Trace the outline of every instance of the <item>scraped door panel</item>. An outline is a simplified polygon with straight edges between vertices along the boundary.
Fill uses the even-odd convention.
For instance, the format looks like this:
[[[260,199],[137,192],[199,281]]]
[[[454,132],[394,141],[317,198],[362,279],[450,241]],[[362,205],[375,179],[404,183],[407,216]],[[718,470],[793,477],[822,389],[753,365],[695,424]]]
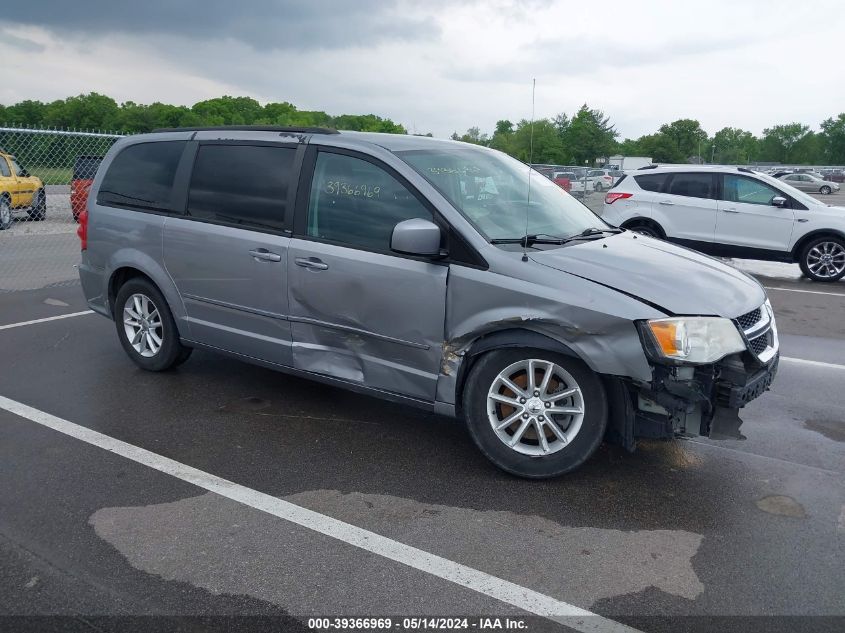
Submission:
[[[291,324],[294,366],[301,369],[420,399],[433,401],[441,358],[445,313],[447,266],[318,242],[293,239],[288,254]]]

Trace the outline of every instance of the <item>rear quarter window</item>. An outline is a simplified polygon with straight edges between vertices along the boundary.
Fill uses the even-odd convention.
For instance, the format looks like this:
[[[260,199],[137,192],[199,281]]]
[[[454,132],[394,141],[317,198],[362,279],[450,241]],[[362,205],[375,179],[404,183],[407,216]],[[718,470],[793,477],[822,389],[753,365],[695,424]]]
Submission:
[[[653,192],[661,192],[669,175],[665,173],[658,174],[637,175],[633,178],[642,190]]]
[[[171,197],[176,170],[186,143],[185,141],[162,141],[129,145],[118,154],[110,165],[97,194],[97,203],[101,205],[167,211],[172,210]]]
[[[73,174],[73,179],[78,180],[90,180],[94,178],[99,167],[102,161],[102,157],[79,156],[74,163]]]

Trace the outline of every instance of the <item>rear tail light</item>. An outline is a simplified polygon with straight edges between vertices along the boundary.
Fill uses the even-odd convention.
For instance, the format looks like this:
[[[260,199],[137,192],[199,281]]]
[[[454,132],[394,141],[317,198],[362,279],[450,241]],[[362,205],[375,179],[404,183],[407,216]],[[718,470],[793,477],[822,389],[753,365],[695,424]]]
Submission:
[[[629,193],[625,193],[609,192],[605,197],[605,204],[611,204],[617,200],[631,198],[633,194]]]
[[[87,240],[88,218],[88,214],[87,209],[83,209],[78,216],[79,220],[79,225],[77,229],[77,234],[80,240],[81,250],[83,251],[87,250]]]

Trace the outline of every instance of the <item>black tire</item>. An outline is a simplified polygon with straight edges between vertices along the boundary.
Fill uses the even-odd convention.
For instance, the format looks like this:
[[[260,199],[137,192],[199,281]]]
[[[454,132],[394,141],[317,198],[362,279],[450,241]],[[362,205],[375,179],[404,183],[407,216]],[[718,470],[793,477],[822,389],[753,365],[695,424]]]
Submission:
[[[46,194],[44,190],[40,188],[34,195],[34,203],[28,211],[29,219],[33,221],[42,221],[46,219]]]
[[[192,350],[180,344],[178,330],[168,305],[158,288],[151,282],[145,278],[136,277],[131,279],[121,286],[115,299],[114,316],[118,337],[127,355],[141,368],[150,371],[165,371],[186,361]],[[134,347],[128,336],[124,322],[124,308],[134,295],[140,295],[148,298],[160,317],[160,328],[154,328],[161,344],[153,355],[146,355]],[[139,345],[148,346],[147,340]]]
[[[602,441],[607,423],[607,404],[605,392],[599,377],[580,360],[563,354],[537,349],[510,348],[488,352],[476,361],[467,379],[463,397],[464,416],[470,435],[479,449],[491,462],[504,471],[520,477],[535,479],[555,477],[576,469],[594,453]],[[500,373],[514,364],[529,359],[553,363],[570,374],[580,388],[583,405],[583,421],[573,438],[561,448],[547,455],[537,456],[528,455],[507,446],[494,429],[488,413],[488,394]],[[533,439],[527,439],[539,447],[539,437],[535,429]],[[518,427],[522,420],[518,419],[513,423]],[[554,435],[545,435],[554,442]],[[509,413],[517,411],[511,406]],[[558,430],[563,430],[563,426],[557,425]]]
[[[800,253],[798,262],[802,272],[805,276],[813,281],[826,283],[838,281],[845,276],[845,239],[835,236],[822,236],[811,240],[803,247]],[[818,255],[829,248],[833,250],[830,266],[825,266],[820,269]],[[810,267],[816,265],[816,272]]]
[[[594,187],[594,191],[598,192],[602,192],[604,188],[602,183],[596,183]]]
[[[830,186],[825,185],[820,188],[820,193],[824,195],[828,195],[831,194],[832,190]]]
[[[10,228],[13,222],[11,207],[9,201],[6,197],[0,197],[0,230],[5,230]]]
[[[665,236],[661,230],[648,223],[641,222],[637,222],[625,226],[626,229],[643,235],[657,239],[665,239]]]

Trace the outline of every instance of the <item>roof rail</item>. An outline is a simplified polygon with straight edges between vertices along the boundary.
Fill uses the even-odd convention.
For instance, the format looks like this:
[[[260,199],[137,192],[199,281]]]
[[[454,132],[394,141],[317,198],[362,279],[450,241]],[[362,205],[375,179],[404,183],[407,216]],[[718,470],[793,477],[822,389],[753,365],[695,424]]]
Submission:
[[[162,128],[154,129],[153,132],[189,132],[212,131],[247,131],[270,132],[312,134],[338,134],[339,132],[335,129],[319,127],[294,127],[262,125],[223,125],[221,126],[195,127],[184,127]]]
[[[749,173],[753,173],[755,172],[751,169],[746,167],[737,167],[737,170],[740,172]]]
[[[657,164],[651,164],[649,165],[640,167],[638,170],[642,170],[655,169],[659,167],[659,165]]]

